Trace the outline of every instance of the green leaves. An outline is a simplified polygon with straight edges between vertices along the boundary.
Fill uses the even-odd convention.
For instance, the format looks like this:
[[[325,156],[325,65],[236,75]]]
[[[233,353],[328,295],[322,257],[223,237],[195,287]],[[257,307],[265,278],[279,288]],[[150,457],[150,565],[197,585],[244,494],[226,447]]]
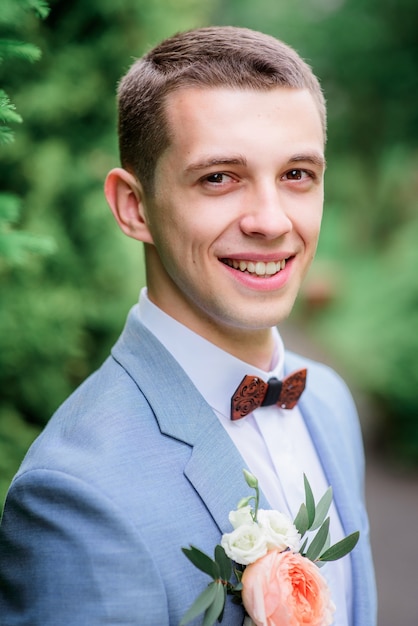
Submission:
[[[309,516],[306,504],[302,503],[298,513],[296,517],[293,522],[302,538],[310,527],[309,522]]]
[[[331,519],[327,518],[310,544],[305,556],[312,561],[315,561],[319,556],[325,545],[326,544],[329,532],[329,525]]]
[[[306,503],[306,507],[308,518],[309,527],[307,528],[311,528],[315,517],[315,503],[313,494],[308,480],[304,474],[305,501]]]
[[[321,526],[325,520],[332,502],[333,492],[330,486],[320,500],[316,507],[314,520],[310,528],[311,530],[315,530]]]
[[[189,548],[182,548],[182,551],[193,564],[196,567],[216,580],[220,577],[220,568],[219,564],[197,548],[193,546]]]
[[[0,38],[0,62],[5,59],[14,58],[24,59],[25,61],[34,62],[40,59],[41,55],[41,51],[36,45],[12,39],[8,39]]]
[[[197,548],[193,546],[189,548],[182,548],[183,552],[190,561],[199,569],[210,576],[213,580],[203,592],[198,597],[182,618],[179,626],[183,626],[202,613],[204,613],[203,626],[212,626],[223,614],[226,598],[227,590],[233,591],[235,588],[229,581],[233,572],[231,562],[221,545],[216,545],[214,554],[215,558],[214,560]]]
[[[321,562],[337,560],[345,556],[354,548],[358,541],[359,537],[359,532],[355,532],[330,547],[330,536],[329,532],[330,518],[327,517],[332,501],[332,488],[329,487],[316,506],[314,496],[307,477],[304,474],[305,502],[301,506],[294,521],[296,527],[302,538],[309,531],[319,530],[310,543],[307,536],[299,551],[305,557],[317,563]]]
[[[227,556],[224,549],[220,544],[215,547],[215,561],[219,567],[220,573],[220,578],[228,582],[231,577],[232,573],[232,567],[231,560]]]
[[[328,549],[320,556],[319,561],[332,561],[337,560],[343,557],[351,551],[356,545],[359,539],[360,533],[356,531],[337,543],[332,546]]]
[[[224,606],[226,594],[222,582],[218,581],[214,581],[202,592],[184,615],[178,626],[184,626],[191,621],[204,612],[205,614],[203,622],[203,626],[212,626],[222,613]]]

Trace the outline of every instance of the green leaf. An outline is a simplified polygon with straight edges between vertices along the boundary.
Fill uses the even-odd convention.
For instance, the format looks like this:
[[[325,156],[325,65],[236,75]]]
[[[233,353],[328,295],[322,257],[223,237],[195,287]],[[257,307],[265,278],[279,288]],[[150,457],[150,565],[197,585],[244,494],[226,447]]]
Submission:
[[[41,50],[35,45],[21,41],[1,38],[0,41],[0,60],[12,58],[19,58],[31,62],[37,61],[41,56]]]
[[[311,487],[307,478],[305,474],[304,475],[305,499],[307,512],[308,516],[308,529],[311,528],[313,522],[315,517],[315,502]]]
[[[332,546],[321,555],[319,561],[332,561],[337,560],[341,558],[350,552],[356,545],[359,539],[360,532],[356,531],[337,543]]]
[[[303,543],[300,548],[299,553],[303,555],[305,554],[306,544],[307,546],[308,541],[308,537],[306,537],[305,541]]]
[[[328,535],[329,531],[330,518],[328,517],[324,522],[314,538],[311,543],[306,553],[306,557],[310,559],[311,561],[315,561],[320,555],[327,540]]]
[[[182,548],[183,552],[190,561],[199,569],[210,576],[216,581],[220,576],[220,569],[218,564],[207,555],[194,546],[190,546],[190,548]]]
[[[303,537],[308,529],[309,525],[309,520],[308,513],[306,505],[302,503],[293,523],[302,537]]]
[[[45,19],[48,15],[50,11],[50,9],[48,3],[44,0],[30,0],[29,4],[38,14],[41,19]]]
[[[232,567],[231,560],[227,556],[224,549],[220,544],[215,547],[215,560],[219,567],[220,571],[220,578],[228,582],[232,574]]]
[[[15,106],[9,101],[4,98],[0,98],[0,122],[5,123],[22,123],[22,118],[15,110]]]
[[[331,545],[331,537],[329,532],[328,535],[324,545],[321,551],[321,555],[320,556],[327,550],[328,550]]]
[[[215,586],[215,596],[210,606],[208,607],[204,617],[203,624],[202,626],[213,626],[217,620],[223,612],[226,598],[226,593],[224,585],[220,582],[213,583]]]
[[[322,497],[318,503],[316,507],[315,516],[314,520],[310,528],[312,530],[316,530],[321,526],[325,519],[328,513],[332,500],[333,494],[332,487],[329,487]]]
[[[209,606],[213,603],[217,594],[217,582],[212,582],[206,588],[197,598],[181,619],[179,626],[184,626],[195,618],[202,613],[207,610]]]

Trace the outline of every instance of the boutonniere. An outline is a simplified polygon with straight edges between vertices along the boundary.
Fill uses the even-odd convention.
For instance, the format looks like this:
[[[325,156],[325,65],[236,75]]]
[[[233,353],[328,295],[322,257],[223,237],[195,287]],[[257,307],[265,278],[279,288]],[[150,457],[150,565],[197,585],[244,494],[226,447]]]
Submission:
[[[331,546],[328,513],[332,500],[331,486],[316,505],[309,482],[304,475],[305,498],[293,522],[284,514],[274,510],[259,509],[259,485],[255,476],[244,469],[244,475],[247,484],[256,494],[244,498],[239,502],[236,510],[230,512],[229,517],[233,530],[223,535],[220,544],[215,547],[213,559],[195,547],[183,548],[183,552],[196,567],[210,576],[212,580],[187,611],[180,622],[180,626],[184,626],[199,615],[204,612],[203,626],[211,626],[222,619],[227,595],[231,595],[234,602],[243,604],[246,613],[256,626],[297,626],[304,623],[314,626],[329,626],[332,622],[335,609],[326,583],[319,569],[328,561],[334,561],[348,554],[355,546],[359,538],[359,532],[355,532]]]

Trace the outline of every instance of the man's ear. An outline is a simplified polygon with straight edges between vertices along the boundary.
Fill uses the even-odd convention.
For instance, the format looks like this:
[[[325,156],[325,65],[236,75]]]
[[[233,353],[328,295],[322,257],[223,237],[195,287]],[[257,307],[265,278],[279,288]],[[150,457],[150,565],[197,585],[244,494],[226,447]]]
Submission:
[[[142,187],[136,178],[129,172],[122,168],[114,168],[109,173],[106,179],[104,188],[107,201],[117,222],[122,231],[127,235],[133,238],[146,243],[153,243],[152,237],[148,227],[144,203],[144,195]]]

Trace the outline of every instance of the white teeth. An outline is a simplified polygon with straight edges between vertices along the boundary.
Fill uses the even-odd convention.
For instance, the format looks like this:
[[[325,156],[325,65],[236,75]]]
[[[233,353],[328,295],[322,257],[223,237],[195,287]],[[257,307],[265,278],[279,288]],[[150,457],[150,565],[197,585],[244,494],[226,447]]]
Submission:
[[[266,265],[265,269],[265,273],[268,275],[272,275],[276,273],[277,271],[277,267],[275,262],[268,262]]]
[[[272,276],[285,268],[286,263],[286,259],[277,262],[271,261],[267,262],[259,261],[256,262],[250,261],[232,259],[226,259],[225,262],[231,267],[238,269],[242,272],[246,271],[251,274],[255,274],[258,276]]]

